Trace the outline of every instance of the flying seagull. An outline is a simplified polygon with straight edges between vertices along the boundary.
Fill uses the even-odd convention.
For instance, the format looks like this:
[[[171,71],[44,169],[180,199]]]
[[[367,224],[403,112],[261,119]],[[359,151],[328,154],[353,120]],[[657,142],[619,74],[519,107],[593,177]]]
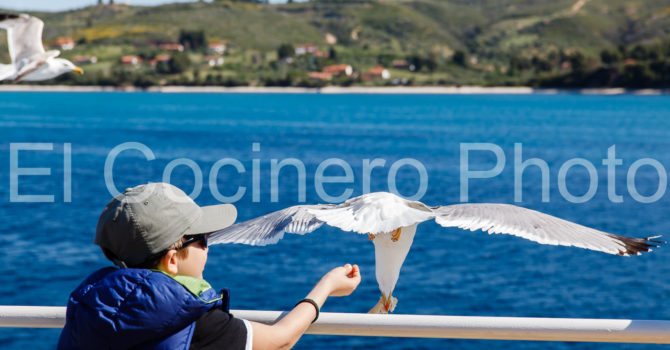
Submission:
[[[632,238],[608,233],[587,227],[533,210],[508,204],[470,203],[430,207],[418,201],[409,201],[388,192],[376,192],[349,199],[341,204],[297,205],[237,224],[209,235],[209,244],[238,243],[260,246],[277,243],[286,233],[303,234],[314,231],[325,223],[345,231],[351,231],[368,235],[375,247],[376,277],[382,295],[379,301],[369,312],[374,313],[388,313],[394,310],[398,300],[392,294],[397,282],[402,265],[412,244],[418,224],[432,218],[442,227],[456,227],[473,231],[480,230],[493,234],[503,233],[518,236],[542,244],[572,246],[625,256],[639,255],[664,242],[652,240],[661,236],[642,238]]]
[[[42,42],[42,32],[44,24],[40,19],[26,14],[0,14],[0,28],[7,29],[7,41],[12,64],[0,64],[0,80],[27,81],[38,81],[51,79],[68,72],[83,74],[83,70],[68,60],[56,57],[60,55],[60,51],[56,50],[45,51]]]

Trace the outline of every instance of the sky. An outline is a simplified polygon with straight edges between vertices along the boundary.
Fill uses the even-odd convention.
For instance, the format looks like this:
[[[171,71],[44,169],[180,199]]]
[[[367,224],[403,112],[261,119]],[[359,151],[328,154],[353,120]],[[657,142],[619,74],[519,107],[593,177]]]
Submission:
[[[31,11],[60,11],[84,7],[87,6],[97,4],[97,0],[0,0],[0,9]],[[176,2],[189,2],[195,0],[115,0],[115,3],[124,3],[132,5],[141,5],[148,6]],[[270,0],[271,3],[277,3],[286,2],[285,0]],[[106,3],[110,0],[103,0]]]

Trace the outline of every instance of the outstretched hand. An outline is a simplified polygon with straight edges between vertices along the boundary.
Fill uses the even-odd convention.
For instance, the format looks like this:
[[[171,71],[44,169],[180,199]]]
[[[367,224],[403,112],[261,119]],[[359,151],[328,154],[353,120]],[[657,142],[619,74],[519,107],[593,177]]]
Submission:
[[[351,294],[357,287],[361,280],[360,270],[358,265],[354,265],[346,264],[346,265],[334,268],[322,277],[322,282],[327,283],[330,288],[329,296],[346,296]]]
[[[252,322],[253,332],[253,349],[282,349],[291,348],[297,341],[319,314],[319,310],[329,296],[346,296],[351,294],[359,284],[361,280],[359,266],[347,264],[335,268],[325,274],[305,298],[300,302],[286,315],[273,325]],[[311,302],[316,303],[316,311]],[[312,301],[309,303],[303,302],[307,300]]]

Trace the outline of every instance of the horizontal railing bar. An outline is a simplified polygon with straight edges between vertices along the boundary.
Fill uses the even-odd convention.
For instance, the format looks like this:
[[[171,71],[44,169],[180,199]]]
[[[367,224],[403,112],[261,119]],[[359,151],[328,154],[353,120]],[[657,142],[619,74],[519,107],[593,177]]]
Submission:
[[[660,320],[592,319],[564,318],[494,317],[470,316],[445,316],[393,314],[389,315],[348,313],[334,313],[322,312],[317,322],[307,330],[307,334],[432,338],[485,339],[506,340],[609,342],[670,344],[670,321]],[[0,327],[49,328],[62,328],[65,323],[65,307],[31,306],[0,306]],[[237,317],[264,323],[274,323],[286,312],[277,311],[230,310]]]

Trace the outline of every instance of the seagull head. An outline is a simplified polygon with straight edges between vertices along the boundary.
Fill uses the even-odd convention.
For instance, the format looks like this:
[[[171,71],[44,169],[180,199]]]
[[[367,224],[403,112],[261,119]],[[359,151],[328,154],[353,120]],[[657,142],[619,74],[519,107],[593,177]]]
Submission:
[[[80,74],[80,75],[84,73],[83,69],[75,65],[70,61],[66,59],[60,58],[54,58],[52,64],[56,66],[55,67],[61,74],[63,73],[72,72]]]

